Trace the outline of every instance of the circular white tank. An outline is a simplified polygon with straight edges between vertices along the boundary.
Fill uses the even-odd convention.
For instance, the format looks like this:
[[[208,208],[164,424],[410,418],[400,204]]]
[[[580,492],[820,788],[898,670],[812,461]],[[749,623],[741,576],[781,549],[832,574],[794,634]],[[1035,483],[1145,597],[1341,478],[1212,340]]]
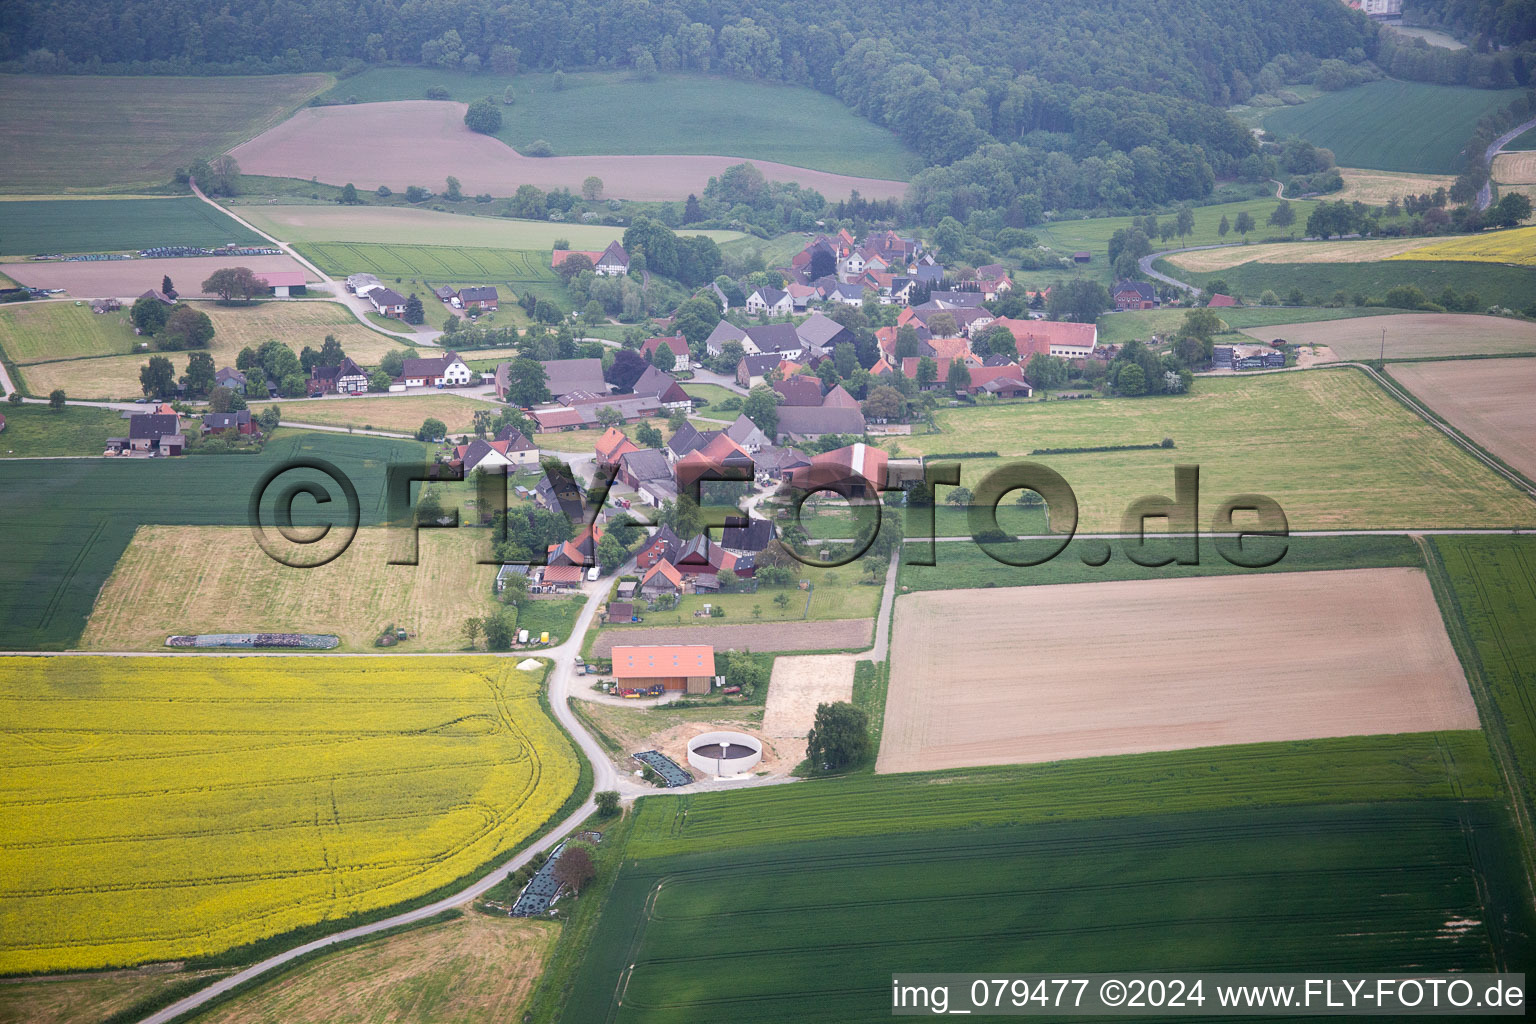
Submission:
[[[688,742],[688,760],[691,766],[704,774],[719,777],[735,776],[749,771],[760,763],[762,754],[760,741],[746,734],[732,731],[716,731],[700,734]]]

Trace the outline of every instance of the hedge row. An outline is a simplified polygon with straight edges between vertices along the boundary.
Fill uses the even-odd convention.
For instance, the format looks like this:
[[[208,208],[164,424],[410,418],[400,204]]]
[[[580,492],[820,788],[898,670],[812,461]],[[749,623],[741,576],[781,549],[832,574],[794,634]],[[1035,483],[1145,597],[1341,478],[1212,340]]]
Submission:
[[[1166,439],[1162,442],[1147,444],[1056,448],[1036,449],[1031,451],[1030,455],[1057,455],[1102,452],[1129,451],[1160,449],[1172,449],[1174,445],[1171,439]]]

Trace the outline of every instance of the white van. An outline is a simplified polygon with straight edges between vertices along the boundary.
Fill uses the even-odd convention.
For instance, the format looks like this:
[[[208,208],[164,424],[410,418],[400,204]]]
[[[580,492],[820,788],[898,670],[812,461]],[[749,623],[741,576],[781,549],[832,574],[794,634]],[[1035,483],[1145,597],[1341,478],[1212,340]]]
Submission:
[[[587,581],[592,582],[598,580],[600,575],[600,568],[597,566],[593,566],[588,569],[586,577]]]
[[[529,640],[529,630],[523,629],[518,632],[518,644],[527,644]]]

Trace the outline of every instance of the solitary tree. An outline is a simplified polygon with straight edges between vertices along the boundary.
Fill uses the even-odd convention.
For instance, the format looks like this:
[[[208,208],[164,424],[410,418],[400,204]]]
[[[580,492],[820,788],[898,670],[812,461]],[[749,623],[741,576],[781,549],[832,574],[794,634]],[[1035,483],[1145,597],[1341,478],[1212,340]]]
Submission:
[[[847,701],[818,704],[813,727],[807,737],[807,756],[813,767],[837,770],[862,763],[870,754],[870,742],[867,714]]]
[[[1226,215],[1223,214],[1218,224],[1217,230],[1220,237],[1223,238],[1229,233],[1231,226]]]
[[[416,433],[417,439],[423,441],[435,441],[446,436],[447,430],[446,426],[441,420],[434,418],[427,418]]]
[[[151,336],[157,333],[164,325],[169,315],[169,307],[154,297],[147,296],[137,299],[130,310],[130,319],[141,334]]]
[[[49,396],[49,406],[52,411],[59,412],[65,408],[66,404],[66,393],[61,389],[54,389]]]
[[[585,844],[575,843],[567,843],[556,862],[553,873],[557,881],[579,894],[582,888],[595,877],[596,871],[589,848]]]
[[[462,201],[464,197],[460,180],[451,175],[446,178],[444,198],[449,201],[456,202]]]
[[[604,188],[604,183],[600,177],[593,175],[585,178],[581,187],[583,198],[590,201],[594,201],[601,198]]]
[[[190,395],[205,395],[215,388],[215,368],[211,353],[200,351],[190,354],[186,373],[182,378],[182,384]],[[218,390],[227,391],[228,389],[221,388]]]
[[[174,287],[171,277],[168,275],[164,275],[162,281],[161,292],[169,298],[175,299],[178,294]]]
[[[425,318],[424,308],[421,299],[413,292],[408,298],[405,307],[403,318],[406,323],[414,325],[419,325],[423,323]]]
[[[355,205],[361,203],[354,183],[348,182],[343,187],[338,202],[345,205]]]
[[[476,617],[470,617],[463,623],[462,632],[468,647],[474,649],[483,630],[483,623],[481,619]]]
[[[166,356],[151,356],[148,362],[140,371],[141,388],[147,397],[156,398],[170,394],[174,391],[175,383],[174,367]]]
[[[514,619],[504,611],[486,617],[482,624],[488,650],[507,650],[511,648],[514,637]]]
[[[1290,203],[1283,201],[1277,205],[1268,218],[1268,223],[1273,226],[1282,227],[1288,227],[1295,222],[1295,213]]]
[[[496,102],[489,96],[470,104],[464,116],[464,124],[472,131],[483,134],[493,135],[502,128],[502,114]]]
[[[172,310],[158,336],[160,347],[174,351],[186,348],[205,348],[214,336],[215,329],[211,318],[201,310],[185,305],[179,305]]]
[[[954,392],[968,391],[971,385],[971,376],[969,370],[963,361],[957,358],[951,362],[947,377],[947,387]]]
[[[783,611],[789,607],[790,600],[787,594],[783,593],[778,593],[774,599],[774,603]]]
[[[619,813],[620,807],[620,794],[614,790],[603,790],[594,794],[595,804],[600,815],[604,817],[611,817]]]
[[[262,294],[267,288],[248,267],[232,267],[217,270],[201,284],[204,292],[218,295],[222,303],[229,304],[237,302],[248,303],[256,296]]]
[[[1254,219],[1248,211],[1242,211],[1238,213],[1234,226],[1239,236],[1244,236],[1255,228],[1255,224]]]
[[[547,386],[547,373],[542,363],[530,358],[522,357],[512,361],[508,371],[508,378],[505,395],[508,403],[526,408],[549,400],[551,396]]]

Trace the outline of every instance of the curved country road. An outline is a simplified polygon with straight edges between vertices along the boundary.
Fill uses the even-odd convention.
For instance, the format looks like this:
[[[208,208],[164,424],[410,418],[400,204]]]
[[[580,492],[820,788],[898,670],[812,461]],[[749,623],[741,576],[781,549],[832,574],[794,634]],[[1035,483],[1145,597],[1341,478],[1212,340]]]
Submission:
[[[1515,138],[1527,131],[1536,128],[1536,118],[1533,118],[1505,132],[1491,143],[1484,154],[1484,161],[1489,173],[1489,177],[1482,186],[1477,197],[1477,207],[1479,211],[1487,210],[1492,201],[1492,166],[1495,159],[1505,146]]]

